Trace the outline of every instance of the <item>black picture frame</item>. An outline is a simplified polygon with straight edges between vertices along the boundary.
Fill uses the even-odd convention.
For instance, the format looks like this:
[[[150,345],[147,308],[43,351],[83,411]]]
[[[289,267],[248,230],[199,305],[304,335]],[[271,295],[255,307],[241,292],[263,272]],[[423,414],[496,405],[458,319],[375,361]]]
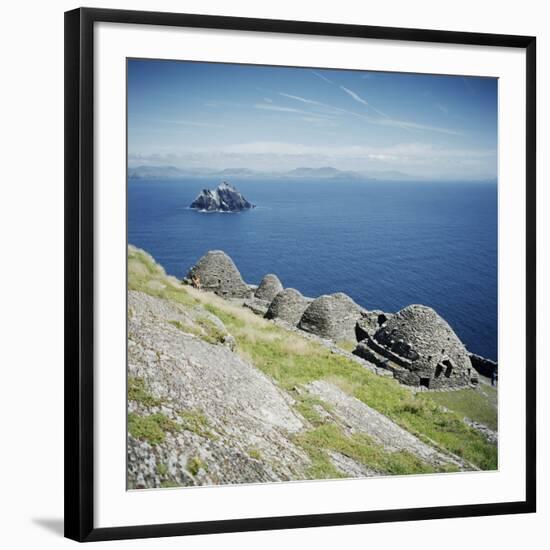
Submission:
[[[527,513],[536,512],[536,172],[536,37],[309,22],[87,8],[65,12],[65,536],[78,541],[93,541],[324,526]],[[94,257],[93,144],[94,26],[96,22],[285,33],[323,36],[346,37],[515,48],[525,49],[526,55],[526,305],[526,497],[524,501],[452,506],[278,517],[260,517],[232,520],[94,528],[93,416],[94,410]]]

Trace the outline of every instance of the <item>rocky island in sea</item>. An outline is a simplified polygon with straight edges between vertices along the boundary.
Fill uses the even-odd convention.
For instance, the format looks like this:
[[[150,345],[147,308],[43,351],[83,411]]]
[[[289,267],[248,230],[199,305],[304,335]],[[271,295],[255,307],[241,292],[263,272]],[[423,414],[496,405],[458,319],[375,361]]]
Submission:
[[[256,207],[245,199],[243,195],[235,188],[226,182],[224,180],[215,190],[203,189],[190,206],[191,208],[203,211],[214,212],[238,212]]]

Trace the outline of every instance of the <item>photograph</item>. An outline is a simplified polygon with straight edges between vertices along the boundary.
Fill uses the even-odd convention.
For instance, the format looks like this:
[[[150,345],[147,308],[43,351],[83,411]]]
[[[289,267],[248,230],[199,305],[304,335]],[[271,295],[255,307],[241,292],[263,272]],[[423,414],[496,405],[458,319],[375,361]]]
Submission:
[[[499,79],[482,75],[403,73],[320,67],[278,66],[128,57],[126,61],[127,241],[127,429],[126,488],[133,490],[350,479],[416,475],[456,476],[499,471],[498,434],[499,297],[498,292],[499,141],[498,116]]]

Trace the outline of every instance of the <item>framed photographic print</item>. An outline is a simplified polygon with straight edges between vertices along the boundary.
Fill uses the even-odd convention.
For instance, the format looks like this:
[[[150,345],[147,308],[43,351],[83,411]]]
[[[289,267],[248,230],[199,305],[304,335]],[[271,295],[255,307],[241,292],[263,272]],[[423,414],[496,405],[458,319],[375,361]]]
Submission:
[[[67,537],[84,541],[535,512],[535,37],[84,8],[66,13],[65,58],[66,317],[65,382],[65,521]]]

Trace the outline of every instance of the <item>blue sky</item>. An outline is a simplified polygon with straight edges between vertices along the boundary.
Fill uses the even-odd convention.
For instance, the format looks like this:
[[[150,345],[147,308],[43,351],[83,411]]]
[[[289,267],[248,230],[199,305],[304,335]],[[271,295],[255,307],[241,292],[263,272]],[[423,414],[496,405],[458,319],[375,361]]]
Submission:
[[[331,166],[344,170],[354,170],[377,175],[387,171],[399,171],[419,178],[472,179],[494,178],[497,174],[497,79],[475,77],[419,75],[409,74],[170,61],[130,60],[128,64],[128,139],[129,165],[170,165],[185,169],[247,168],[272,172],[304,166],[314,167]]]

